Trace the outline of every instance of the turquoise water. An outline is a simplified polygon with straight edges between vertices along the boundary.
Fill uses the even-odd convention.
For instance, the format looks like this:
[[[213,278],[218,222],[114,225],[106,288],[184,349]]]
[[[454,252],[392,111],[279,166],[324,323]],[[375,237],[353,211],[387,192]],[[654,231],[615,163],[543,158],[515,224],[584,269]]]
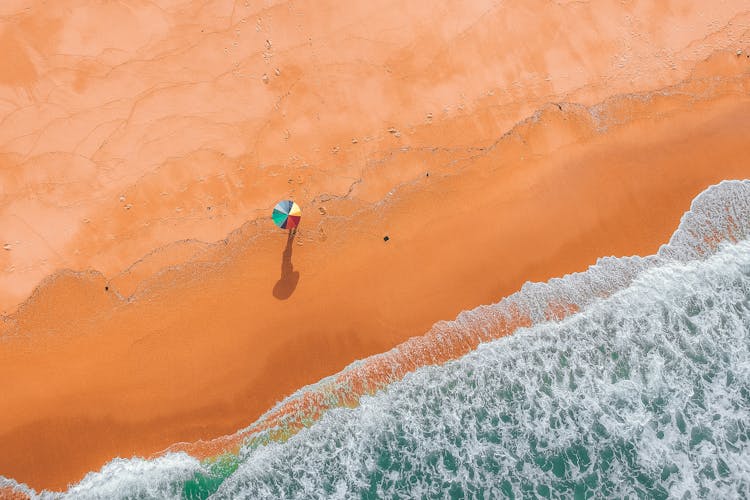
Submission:
[[[628,288],[561,323],[546,323],[484,345],[458,361],[417,371],[376,396],[363,398],[359,408],[331,410],[320,422],[283,443],[245,452],[238,469],[224,481],[214,498],[441,498],[556,497],[725,498],[750,497],[750,241],[726,248],[705,262],[669,265],[647,271]]]
[[[34,497],[74,499],[101,498],[274,498],[750,498],[750,181],[734,182],[714,186],[698,197],[670,241],[654,256],[602,259],[589,270],[545,283],[531,283],[501,302],[462,313],[455,321],[436,324],[436,331],[452,335],[494,328],[499,319],[519,310],[536,324],[511,336],[482,344],[470,354],[440,366],[427,366],[389,384],[375,395],[362,397],[357,409],[335,408],[286,441],[245,447],[239,455],[204,464],[184,453],[170,453],[153,460],[118,458],[61,494],[34,491],[0,476],[0,486],[12,485]],[[545,321],[549,304],[573,304],[580,312],[560,321]],[[291,399],[323,387],[324,383],[299,390]]]

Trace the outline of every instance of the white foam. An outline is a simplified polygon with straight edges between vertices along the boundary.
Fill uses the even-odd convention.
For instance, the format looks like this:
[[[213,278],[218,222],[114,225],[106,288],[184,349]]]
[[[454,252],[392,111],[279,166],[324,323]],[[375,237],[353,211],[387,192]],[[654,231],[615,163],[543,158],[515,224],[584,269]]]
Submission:
[[[404,470],[388,470],[380,462],[378,443],[398,442],[393,454],[405,454],[416,464],[428,463],[434,477],[451,481],[440,485],[418,480],[403,486],[413,495],[443,494],[450,486],[475,484],[484,465],[517,463],[523,470],[507,470],[482,485],[486,497],[502,496],[507,487],[517,495],[525,492],[522,482],[532,485],[552,484],[555,473],[518,459],[531,451],[529,437],[544,441],[547,451],[561,450],[581,437],[583,430],[597,428],[591,436],[616,436],[636,449],[639,466],[651,473],[668,462],[671,473],[664,488],[672,495],[699,491],[704,483],[696,464],[710,463],[716,469],[716,445],[702,442],[694,447],[684,444],[685,411],[699,430],[713,422],[686,408],[693,394],[691,387],[681,382],[703,351],[717,352],[731,361],[733,379],[747,383],[750,368],[736,357],[747,354],[747,339],[739,346],[724,322],[747,328],[727,306],[740,292],[747,285],[735,264],[745,265],[747,243],[727,248],[707,262],[693,261],[713,255],[720,241],[740,241],[750,236],[750,181],[726,181],[710,188],[696,198],[670,241],[654,257],[602,258],[586,271],[541,283],[526,283],[519,292],[496,304],[461,313],[455,321],[437,323],[431,332],[438,342],[416,339],[395,349],[408,355],[418,349],[440,349],[440,336],[480,335],[482,339],[491,338],[497,326],[521,313],[538,325],[505,339],[485,344],[461,360],[438,367],[426,367],[389,386],[375,397],[363,396],[359,409],[333,409],[318,423],[286,442],[242,451],[240,468],[222,487],[217,497],[273,498],[323,496],[340,499],[367,488],[373,476],[380,474],[375,493],[380,496],[405,476]],[[42,493],[43,498],[173,498],[181,495],[181,484],[203,469],[198,461],[184,454],[169,454],[154,460],[115,460],[62,494]],[[736,409],[737,398],[714,378],[700,389],[720,417],[728,440],[748,430],[734,423],[749,419],[746,408]],[[747,489],[747,461],[741,453],[724,452],[720,469],[727,469],[733,481],[714,483],[712,493],[733,496],[732,483]],[[614,485],[608,495],[635,494],[628,487],[629,468],[614,460],[607,472]],[[656,423],[641,399],[645,397],[657,400],[668,399],[671,425]],[[308,392],[318,391],[328,398],[347,388],[332,387],[332,377],[292,394],[282,405]],[[560,304],[584,311],[558,324],[550,323],[550,305]],[[486,428],[503,429],[511,415],[522,437],[488,436]],[[505,486],[502,478],[515,474],[518,481]],[[731,275],[742,282],[737,287],[725,280]],[[611,352],[622,353],[617,361],[605,358]],[[724,305],[700,309],[712,300]],[[627,366],[630,377],[616,377]],[[289,416],[288,420],[307,418],[302,414]],[[455,467],[448,456],[459,457]]]
[[[364,397],[359,408],[331,410],[320,422],[283,443],[246,451],[241,467],[221,487],[215,498],[348,498],[366,493],[376,496],[443,496],[453,488],[465,496],[482,491],[488,498],[504,495],[503,485],[518,496],[542,493],[549,486],[560,495],[573,496],[577,484],[598,482],[603,496],[681,496],[687,492],[700,497],[735,497],[750,494],[750,342],[750,240],[726,247],[706,261],[667,264],[642,273],[628,288],[559,323],[545,323],[484,345],[458,361],[418,370],[374,397]],[[570,454],[585,451],[589,458],[575,464]]]
[[[65,493],[42,492],[40,496],[41,500],[108,500],[121,498],[134,499],[180,499],[185,482],[193,478],[196,473],[205,473],[206,469],[198,460],[184,453],[169,453],[151,460],[147,460],[139,458],[125,459],[118,458],[105,465],[100,471],[87,474],[79,483],[73,486]]]
[[[633,279],[645,270],[672,262],[703,258],[712,254],[720,241],[738,241],[750,236],[750,180],[732,180],[711,186],[694,199],[689,210],[683,216],[669,243],[662,246],[656,256],[602,257],[584,272],[571,274],[542,283],[528,282],[517,292],[495,304],[482,306],[460,313],[455,320],[437,322],[426,336],[415,337],[387,352],[354,362],[343,370],[350,375],[349,380],[367,386],[367,382],[356,378],[369,376],[368,371],[357,371],[357,367],[367,362],[377,362],[379,366],[391,366],[392,378],[383,381],[384,385],[399,379],[398,359],[418,357],[441,359],[438,353],[444,344],[450,344],[445,339],[467,339],[474,336],[483,341],[496,338],[505,325],[514,323],[516,317],[527,317],[537,323],[561,318],[549,306],[558,304],[577,310],[582,310],[599,300],[630,285]],[[333,375],[297,391],[263,415],[257,422],[274,421],[280,410],[292,402],[312,393],[317,393],[322,401],[332,401],[333,406],[337,406],[336,396],[350,393],[348,385],[342,387]],[[283,426],[297,427],[310,418],[306,413],[283,412],[283,417],[273,425],[264,425],[266,436]],[[238,432],[248,433],[249,427]]]

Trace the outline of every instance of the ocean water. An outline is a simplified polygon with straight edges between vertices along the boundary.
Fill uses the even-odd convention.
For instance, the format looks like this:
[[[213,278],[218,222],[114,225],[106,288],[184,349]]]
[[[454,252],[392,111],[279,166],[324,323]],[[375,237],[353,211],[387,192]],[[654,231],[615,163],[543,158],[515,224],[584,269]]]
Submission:
[[[542,324],[486,344],[457,361],[416,371],[373,397],[364,397],[357,409],[333,409],[316,424],[286,441],[243,452],[238,469],[220,486],[214,498],[421,498],[576,497],[721,498],[750,497],[750,241],[725,247],[709,260],[668,265],[644,272],[630,287],[562,322]]]
[[[422,367],[381,384],[375,392],[359,396],[353,409],[328,401],[326,411],[283,440],[248,439],[237,455],[225,455],[201,462],[185,453],[168,453],[156,459],[116,459],[63,493],[35,492],[17,484],[32,497],[56,498],[531,498],[629,497],[634,498],[750,498],[750,182],[724,182],[698,196],[670,241],[655,256],[602,259],[587,271],[542,284],[530,284],[500,303],[465,312],[454,321],[436,325],[432,346],[462,333],[479,336],[484,341],[468,354],[439,365]],[[493,340],[492,331],[511,313],[530,318],[530,326],[517,329],[513,335]],[[331,385],[326,379],[291,396],[290,400]],[[0,485],[16,485],[12,480],[0,478]],[[357,370],[365,361],[346,370]]]

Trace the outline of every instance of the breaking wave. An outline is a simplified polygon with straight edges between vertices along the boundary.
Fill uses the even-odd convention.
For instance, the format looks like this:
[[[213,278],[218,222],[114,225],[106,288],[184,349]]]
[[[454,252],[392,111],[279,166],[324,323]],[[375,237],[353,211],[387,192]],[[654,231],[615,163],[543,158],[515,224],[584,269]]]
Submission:
[[[156,459],[115,460],[63,493],[41,493],[42,498],[263,498],[475,496],[609,496],[750,497],[750,277],[750,181],[725,181],[697,196],[669,243],[651,257],[603,258],[586,271],[543,283],[527,283],[519,292],[494,305],[477,307],[386,353],[355,363],[339,374],[296,392],[248,428],[214,442],[177,446]]]
[[[363,397],[357,409],[333,409],[316,424],[284,442],[242,451],[239,468],[220,486],[215,498],[290,498],[351,497],[384,498],[399,495],[411,498],[518,497],[537,496],[676,497],[693,494],[706,498],[750,497],[750,241],[743,241],[702,262],[671,264],[646,271],[626,289],[559,323],[550,322],[519,330],[512,336],[480,345],[474,352],[444,365],[422,368],[373,397]]]

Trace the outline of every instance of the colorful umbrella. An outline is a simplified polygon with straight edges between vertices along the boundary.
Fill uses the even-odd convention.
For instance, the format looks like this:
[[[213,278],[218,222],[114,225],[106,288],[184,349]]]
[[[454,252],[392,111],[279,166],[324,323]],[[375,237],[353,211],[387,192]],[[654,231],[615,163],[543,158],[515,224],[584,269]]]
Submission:
[[[291,200],[283,200],[277,204],[273,211],[272,218],[276,225],[283,229],[292,229],[298,226],[301,216],[301,211],[299,206]]]

